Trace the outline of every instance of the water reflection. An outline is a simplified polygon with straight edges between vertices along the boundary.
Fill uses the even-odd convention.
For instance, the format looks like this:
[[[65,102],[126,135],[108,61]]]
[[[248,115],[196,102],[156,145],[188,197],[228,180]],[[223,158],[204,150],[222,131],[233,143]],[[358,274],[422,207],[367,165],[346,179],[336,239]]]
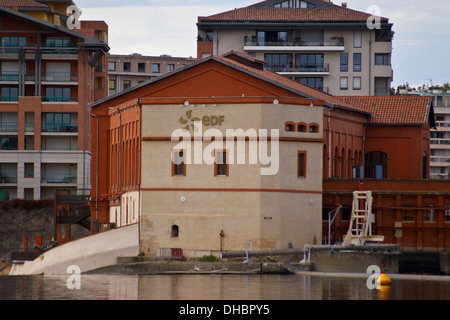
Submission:
[[[367,289],[365,278],[346,278],[291,275],[157,275],[137,276],[115,275],[81,275],[81,290],[69,290],[65,284],[69,276],[16,276],[12,277],[4,276],[0,277],[0,300],[51,300],[55,299],[64,300],[93,300],[97,299],[106,300],[378,300],[382,299],[391,300],[450,300],[450,281],[392,280],[391,286],[373,290]]]

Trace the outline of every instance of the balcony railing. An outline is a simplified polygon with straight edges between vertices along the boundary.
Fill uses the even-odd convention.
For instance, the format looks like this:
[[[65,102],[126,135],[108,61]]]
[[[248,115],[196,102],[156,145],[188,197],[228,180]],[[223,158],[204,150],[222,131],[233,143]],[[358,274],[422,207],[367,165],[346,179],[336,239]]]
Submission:
[[[254,39],[244,39],[244,46],[279,46],[302,47],[315,46],[324,47],[328,46],[335,47],[340,47],[344,46],[344,38],[338,37],[328,37],[324,38],[310,37],[311,38],[305,37],[307,38],[296,39],[293,41],[278,40],[274,39],[275,40],[266,39],[268,40]]]
[[[1,81],[19,81],[19,72],[15,71],[2,71],[0,77]]]
[[[45,147],[43,148],[42,149],[42,150],[49,151],[76,151],[79,149],[76,147]]]
[[[65,123],[43,122],[42,125],[42,132],[67,132],[76,133],[78,130],[78,125],[75,123]]]
[[[43,45],[42,48],[42,53],[45,54],[77,54],[78,50],[77,49],[77,44],[71,43],[70,44],[58,46],[59,45]]]
[[[17,102],[18,100],[18,96],[1,96],[1,101],[8,102]]]
[[[78,101],[78,97],[60,96],[42,96],[42,102],[76,102]]]
[[[430,162],[433,163],[446,163],[442,166],[446,166],[449,165],[450,161],[450,156],[430,156]]]
[[[430,144],[437,145],[446,145],[450,146],[450,139],[430,139]]]
[[[10,184],[17,183],[17,173],[0,173],[0,184]]]
[[[78,78],[78,73],[74,72],[64,72],[48,71],[46,72],[42,72],[42,81],[61,82],[77,82]]]
[[[77,183],[77,178],[76,174],[70,173],[42,173],[41,178],[41,182],[44,183],[57,183],[64,184]]]
[[[17,132],[18,130],[18,122],[16,121],[14,122],[0,122],[0,132]]]
[[[76,43],[68,43],[70,44],[58,45],[53,45],[43,44],[37,47],[41,49],[43,54],[77,54],[78,50]],[[27,43],[26,45],[22,44],[8,44],[2,43],[4,44],[0,44],[0,53],[18,53],[20,49],[25,50],[25,53],[34,53],[36,49],[37,45],[34,43]]]
[[[42,73],[42,81],[55,82],[78,82],[78,72],[69,72],[47,71]],[[15,71],[2,71],[0,74],[0,81],[18,82],[20,78],[19,72]],[[35,81],[36,79],[34,71],[27,71],[25,74],[25,81]]]
[[[25,132],[34,132],[34,122],[25,122]]]
[[[436,121],[436,126],[439,128],[450,128],[450,121]]]
[[[277,65],[270,65],[266,68],[275,72],[293,72],[291,73],[299,72],[308,73],[325,72],[329,72],[329,66],[328,62],[323,64],[311,65],[303,65],[292,67],[283,66]]]

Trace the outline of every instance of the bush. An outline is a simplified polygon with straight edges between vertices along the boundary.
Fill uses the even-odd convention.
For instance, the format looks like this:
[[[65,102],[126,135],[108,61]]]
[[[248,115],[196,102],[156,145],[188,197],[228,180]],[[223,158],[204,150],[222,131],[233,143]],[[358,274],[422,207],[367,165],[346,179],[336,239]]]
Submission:
[[[216,262],[218,261],[217,257],[216,257],[212,255],[206,256],[206,255],[202,257],[197,261],[202,262]]]

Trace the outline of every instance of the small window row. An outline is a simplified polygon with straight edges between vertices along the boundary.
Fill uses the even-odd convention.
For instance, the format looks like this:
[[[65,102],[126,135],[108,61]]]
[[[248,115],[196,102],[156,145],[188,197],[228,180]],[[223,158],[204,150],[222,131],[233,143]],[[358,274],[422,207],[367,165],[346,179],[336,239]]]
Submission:
[[[319,126],[317,123],[313,123],[307,124],[303,122],[296,123],[294,122],[286,122],[285,125],[285,131],[290,132],[303,132],[318,133],[319,131]]]

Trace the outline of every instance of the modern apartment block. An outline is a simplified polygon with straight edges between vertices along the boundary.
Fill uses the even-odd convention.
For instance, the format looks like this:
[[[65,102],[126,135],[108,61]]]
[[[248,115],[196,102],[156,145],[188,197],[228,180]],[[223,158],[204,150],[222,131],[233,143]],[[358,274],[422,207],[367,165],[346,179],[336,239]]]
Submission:
[[[387,18],[377,17],[348,8],[346,2],[339,6],[325,0],[268,0],[256,4],[205,17],[198,17],[197,59],[201,59],[209,55],[219,55],[232,50],[240,51],[267,62],[267,68],[280,74],[318,89],[334,95],[388,95],[393,73],[391,65],[392,43],[393,34],[392,25]]]
[[[87,21],[81,23],[81,29],[70,30],[66,27],[67,15],[65,10],[73,1],[40,1],[21,0],[17,2],[18,7],[7,6],[8,1],[0,1],[0,89],[1,93],[0,110],[0,190],[8,193],[9,199],[18,198],[34,199],[53,198],[57,188],[72,189],[90,189],[90,146],[90,123],[92,119],[89,113],[88,104],[107,95],[107,74],[106,70],[108,46],[107,41],[107,25],[101,21]]]
[[[183,67],[196,61],[197,60],[194,58],[173,57],[169,55],[153,56],[144,56],[138,53],[134,53],[130,55],[120,55],[110,54],[109,57],[108,71],[109,77],[109,95],[114,94],[155,78],[169,72]]]
[[[414,91],[409,94],[417,94],[426,96],[430,96],[433,102],[436,122],[436,128],[432,128],[430,134],[431,134],[430,145],[430,179],[450,179],[450,93],[439,90],[433,90],[429,92]]]

